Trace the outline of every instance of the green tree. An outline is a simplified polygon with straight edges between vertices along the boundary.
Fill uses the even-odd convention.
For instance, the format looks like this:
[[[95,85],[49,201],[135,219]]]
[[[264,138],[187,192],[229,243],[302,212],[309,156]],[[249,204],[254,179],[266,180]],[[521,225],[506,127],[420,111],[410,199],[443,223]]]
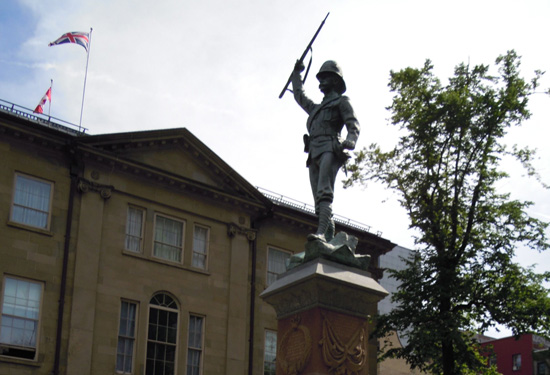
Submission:
[[[538,274],[531,268],[523,268],[512,260],[518,244],[541,252],[549,247],[545,232],[548,224],[529,216],[525,210],[533,203],[512,200],[508,194],[499,193],[494,185],[508,175],[498,167],[503,156],[515,156],[531,175],[538,177],[531,163],[534,153],[528,148],[506,147],[503,138],[508,128],[520,124],[530,116],[527,106],[529,97],[537,87],[541,72],[537,71],[531,81],[524,80],[519,73],[520,59],[513,50],[497,58],[498,75],[489,75],[489,66],[458,64],[446,87],[435,77],[429,59],[421,69],[408,68],[391,73],[389,86],[394,95],[390,110],[392,124],[400,127],[402,136],[394,150],[383,152],[376,144],[356,153],[354,163],[348,167],[352,173],[345,185],[364,185],[369,181],[378,181],[397,192],[401,203],[409,215],[411,228],[418,234],[414,241],[419,250],[405,270],[390,272],[401,284],[401,288],[392,298],[400,307],[378,319],[376,335],[382,337],[394,330],[408,332],[408,345],[404,348],[388,348],[381,357],[405,358],[411,367],[438,374],[490,373],[472,335],[497,324],[508,326],[515,334],[530,332],[547,335],[550,330],[550,291],[543,286],[550,278],[550,272]]]

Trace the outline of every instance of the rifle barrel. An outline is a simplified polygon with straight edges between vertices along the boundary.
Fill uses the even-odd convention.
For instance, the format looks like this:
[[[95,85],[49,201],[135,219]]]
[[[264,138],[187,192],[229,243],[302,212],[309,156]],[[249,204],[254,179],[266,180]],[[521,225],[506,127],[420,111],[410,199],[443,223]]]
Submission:
[[[323,26],[330,13],[329,11],[317,30],[313,37],[304,51],[302,55],[299,60],[300,62],[304,62],[303,61],[307,55],[308,52],[311,48],[315,40]],[[291,72],[287,82],[284,87],[279,96],[279,99],[282,98],[292,80],[293,72]]]

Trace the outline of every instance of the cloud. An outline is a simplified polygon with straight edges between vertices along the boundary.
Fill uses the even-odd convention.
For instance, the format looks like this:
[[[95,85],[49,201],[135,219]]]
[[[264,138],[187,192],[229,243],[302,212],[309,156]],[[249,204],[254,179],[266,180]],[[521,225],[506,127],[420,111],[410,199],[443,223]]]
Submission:
[[[45,71],[49,70],[56,69],[56,64],[44,62],[45,63],[36,62],[28,63],[30,62],[11,61],[0,59],[0,63],[4,66],[12,66],[23,67],[29,69],[43,70]]]

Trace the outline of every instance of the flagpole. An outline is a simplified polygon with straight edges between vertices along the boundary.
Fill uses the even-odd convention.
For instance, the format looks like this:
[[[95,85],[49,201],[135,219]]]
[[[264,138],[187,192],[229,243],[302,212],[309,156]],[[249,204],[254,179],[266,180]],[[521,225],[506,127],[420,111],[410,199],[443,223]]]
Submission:
[[[89,41],[87,52],[87,58],[85,75],[84,79],[84,83],[82,101],[80,118],[79,127],[79,131],[81,131],[82,118],[84,102],[86,86],[88,68],[90,49],[91,49],[92,35],[93,28],[90,28]]]
[[[50,90],[49,109],[48,107],[48,117],[50,117],[51,109],[51,101],[52,91],[53,83],[53,79],[51,79]]]

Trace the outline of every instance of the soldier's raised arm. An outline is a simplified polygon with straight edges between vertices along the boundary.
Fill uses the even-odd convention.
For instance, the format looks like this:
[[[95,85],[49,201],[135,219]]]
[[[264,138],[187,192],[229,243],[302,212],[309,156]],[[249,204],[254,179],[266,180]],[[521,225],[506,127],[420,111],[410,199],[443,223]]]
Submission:
[[[315,107],[315,103],[306,96],[304,91],[301,77],[301,73],[305,68],[303,62],[298,59],[293,70],[292,79],[292,84],[294,97],[297,103],[303,108],[306,113],[310,114],[314,107]]]

